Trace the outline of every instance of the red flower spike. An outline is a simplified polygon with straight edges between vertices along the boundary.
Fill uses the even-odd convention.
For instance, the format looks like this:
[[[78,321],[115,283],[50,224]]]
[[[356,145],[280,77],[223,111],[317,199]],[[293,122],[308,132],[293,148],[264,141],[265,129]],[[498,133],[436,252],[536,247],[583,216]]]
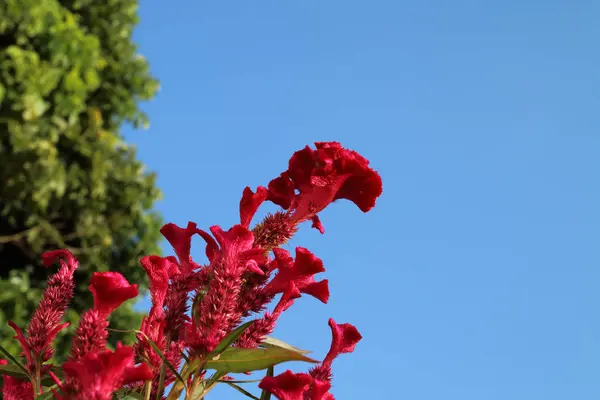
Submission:
[[[294,374],[291,370],[286,370],[285,372],[274,377],[267,376],[262,379],[259,385],[260,388],[269,392],[276,396],[280,400],[304,400],[304,394],[309,388],[313,380],[310,375],[303,373]]]
[[[96,310],[92,309],[87,311],[82,315],[72,341],[70,353],[69,361],[77,361],[81,359],[89,353],[100,351],[105,349],[108,336],[107,327],[108,329],[108,322],[106,316],[102,315]]]
[[[283,293],[287,288],[289,282],[292,280],[300,292],[311,295],[326,304],[329,297],[328,281],[325,280],[317,282],[313,279],[315,274],[325,271],[322,261],[308,250],[301,247],[296,247],[296,260],[294,261],[286,250],[280,249],[274,249],[275,258],[278,268],[278,272],[272,280],[265,286],[265,292],[269,294]]]
[[[7,400],[34,400],[32,384],[28,381],[23,381],[17,378],[7,375],[3,375],[2,395],[2,399]],[[0,365],[8,365],[7,360],[0,360]]]
[[[152,256],[146,256],[139,261],[149,277],[149,289],[152,299],[152,307],[150,314],[157,317],[163,313],[163,308],[169,284],[169,280],[173,277],[179,274],[179,267],[168,259],[154,255]]]
[[[75,382],[75,386],[82,389],[77,395],[67,395],[66,400],[110,400],[115,391],[128,384],[152,379],[153,375],[149,367],[144,364],[134,366],[134,353],[131,347],[119,347],[113,352],[109,350],[99,352],[89,353],[79,361],[69,361],[62,366],[69,380]]]
[[[137,283],[132,285],[118,272],[95,272],[92,277],[89,289],[92,293],[94,300],[94,309],[98,311],[101,316],[106,317],[117,308],[125,301],[134,298],[138,295]]]
[[[240,224],[245,227],[248,228],[256,212],[260,206],[266,199],[268,194],[268,190],[260,185],[257,189],[256,194],[248,187],[245,188],[243,192],[242,198],[240,202]]]
[[[44,265],[48,267],[60,258],[61,268],[48,279],[48,284],[26,330],[26,335],[12,322],[8,323],[16,332],[15,338],[19,340],[24,354],[27,360],[27,367],[33,374],[38,367],[41,374],[48,368],[42,364],[50,359],[53,353],[52,342],[60,330],[66,327],[69,323],[60,323],[63,316],[73,294],[74,285],[73,278],[74,271],[78,267],[78,263],[70,251],[64,249],[45,253],[42,257]]]
[[[324,365],[331,365],[332,361],[340,354],[345,353],[350,353],[354,351],[356,344],[363,338],[355,327],[349,323],[337,324],[331,317],[328,322],[332,332],[332,343],[330,349],[323,362]]]
[[[263,341],[265,336],[273,332],[276,323],[281,314],[293,304],[294,300],[300,297],[300,291],[295,287],[294,283],[290,280],[288,288],[284,293],[272,313],[266,312],[264,316],[244,331],[236,343],[237,346],[243,348],[255,348]]]

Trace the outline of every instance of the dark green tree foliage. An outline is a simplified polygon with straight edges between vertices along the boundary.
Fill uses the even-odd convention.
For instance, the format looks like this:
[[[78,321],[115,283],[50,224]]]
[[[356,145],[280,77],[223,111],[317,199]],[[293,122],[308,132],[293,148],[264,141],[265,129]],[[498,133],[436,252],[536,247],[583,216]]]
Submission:
[[[138,260],[144,255],[158,252],[160,218],[151,208],[160,194],[155,185],[155,179],[135,157],[135,151],[123,142],[118,128],[124,123],[132,123],[135,127],[147,125],[147,118],[138,108],[138,102],[152,98],[159,86],[149,73],[147,62],[138,54],[130,36],[137,22],[137,0],[1,0],[0,5],[0,328],[0,343],[13,352],[19,350],[6,323],[10,318],[24,328],[49,275],[57,271],[57,267],[43,268],[39,257],[44,251],[66,247],[72,250],[80,261],[73,305],[78,312],[91,306],[92,300],[87,288],[90,276],[95,271],[116,270],[124,274],[131,282],[142,283],[146,279]],[[114,328],[139,316],[125,307],[113,319]],[[68,317],[72,324],[65,333],[72,332],[77,324],[77,313],[73,312]],[[63,354],[68,345],[68,334],[60,337],[60,348]],[[126,337],[114,335],[113,342],[118,339],[128,341]]]

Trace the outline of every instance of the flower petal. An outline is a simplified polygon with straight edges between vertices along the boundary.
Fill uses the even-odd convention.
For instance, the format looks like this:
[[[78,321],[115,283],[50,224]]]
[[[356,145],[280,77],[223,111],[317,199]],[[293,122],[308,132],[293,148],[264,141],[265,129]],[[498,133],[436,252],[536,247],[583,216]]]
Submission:
[[[125,301],[134,298],[138,295],[138,291],[137,284],[130,285],[124,276],[117,272],[95,272],[91,278],[90,289],[94,298],[94,309],[98,311],[105,318]]]
[[[249,187],[245,188],[243,192],[242,198],[240,202],[240,224],[245,227],[249,227],[250,223],[256,212],[260,206],[266,199],[268,195],[268,191],[266,187],[259,186],[255,194]]]

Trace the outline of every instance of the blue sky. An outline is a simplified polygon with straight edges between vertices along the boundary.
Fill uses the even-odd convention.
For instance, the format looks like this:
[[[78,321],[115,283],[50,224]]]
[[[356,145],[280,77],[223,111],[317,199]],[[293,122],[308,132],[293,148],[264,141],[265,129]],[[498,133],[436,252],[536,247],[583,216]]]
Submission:
[[[144,105],[152,121],[147,132],[124,131],[150,169],[157,171],[165,199],[157,205],[167,220],[184,225],[189,219],[206,228],[216,223],[226,228],[237,222],[239,199],[244,186],[264,185],[284,169],[291,153],[314,141],[336,140],[368,157],[384,179],[384,193],[373,212],[364,215],[351,203],[339,202],[322,214],[325,236],[305,226],[292,244],[307,247],[324,260],[333,297],[327,306],[305,297],[283,316],[274,335],[323,357],[329,345],[328,317],[357,325],[364,337],[353,355],[341,356],[335,363],[334,393],[338,399],[485,400],[591,400],[600,397],[599,241],[600,237],[600,84],[598,47],[600,2],[593,1],[441,1],[340,1],[177,1],[142,0],[136,40],[163,87],[155,100]],[[238,394],[225,387],[215,392],[213,399],[235,398]],[[201,260],[203,245],[196,240],[194,253]]]

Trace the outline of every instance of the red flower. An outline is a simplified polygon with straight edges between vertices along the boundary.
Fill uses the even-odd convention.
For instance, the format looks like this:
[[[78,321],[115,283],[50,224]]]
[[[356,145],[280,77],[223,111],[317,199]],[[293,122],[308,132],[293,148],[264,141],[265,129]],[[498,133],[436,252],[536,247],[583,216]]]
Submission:
[[[131,285],[120,273],[114,272],[95,272],[92,277],[89,288],[94,298],[94,308],[85,312],[82,316],[76,329],[71,348],[70,355],[70,361],[77,361],[83,358],[89,354],[104,350],[108,334],[107,329],[108,325],[107,318],[110,314],[126,300],[136,297],[138,294],[137,284]]]
[[[337,324],[331,317],[328,322],[332,332],[332,343],[329,351],[322,364],[327,364],[331,365],[332,361],[340,354],[345,353],[350,353],[354,351],[356,344],[363,338],[355,327],[349,323]]]
[[[243,192],[242,198],[240,202],[240,224],[245,227],[248,228],[251,222],[251,221],[260,205],[266,200],[268,194],[268,190],[260,185],[257,189],[256,194],[248,187],[245,188]]]
[[[317,380],[330,382],[332,377],[331,367],[333,360],[343,353],[349,353],[353,352],[356,345],[362,338],[362,337],[356,328],[352,325],[348,323],[341,324],[337,324],[333,319],[329,319],[328,323],[332,331],[332,341],[330,349],[322,363],[309,371],[309,374]]]
[[[260,266],[266,263],[266,257],[263,250],[253,247],[254,239],[252,232],[242,225],[237,225],[224,232],[218,225],[210,228],[215,240],[207,234],[203,235],[208,244],[207,248],[211,262],[209,271],[211,277],[207,292],[201,301],[191,313],[195,316],[199,316],[193,322],[186,325],[186,340],[190,347],[198,354],[204,354],[211,351],[229,331],[233,327],[237,325],[243,316],[238,309],[239,296],[242,285],[242,275],[246,272],[264,273]]]
[[[9,325],[16,331],[16,337],[20,343],[27,361],[27,366],[32,372],[36,367],[35,360],[39,360],[37,364],[42,364],[49,360],[53,353],[51,345],[58,332],[70,324],[60,322],[73,295],[74,286],[73,277],[74,272],[79,264],[70,251],[62,249],[44,253],[42,257],[44,266],[49,267],[58,259],[62,257],[60,261],[61,267],[58,272],[51,276],[48,280],[48,285],[36,310],[26,330],[27,338],[15,323],[10,320]]]
[[[149,289],[152,299],[152,308],[149,315],[156,317],[163,315],[163,308],[168,289],[170,279],[179,273],[179,269],[177,265],[167,258],[165,258],[154,255],[143,257],[140,261],[148,276],[149,280]]]
[[[326,304],[329,297],[328,280],[316,282],[313,275],[325,271],[322,261],[308,250],[297,246],[295,262],[290,256],[289,252],[279,248],[273,250],[275,257],[275,264],[278,269],[278,272],[265,288],[265,292],[270,294],[283,293],[287,288],[290,281],[294,282],[299,291],[313,296]]]
[[[270,182],[268,187],[269,191],[268,199],[283,208],[293,210],[292,221],[301,222],[309,219],[313,221],[313,226],[323,233],[324,231],[317,214],[325,208],[332,202],[339,199],[347,199],[355,203],[363,212],[367,212],[374,207],[376,200],[382,193],[382,183],[379,174],[369,167],[369,161],[354,151],[345,149],[338,142],[316,142],[316,151],[307,146],[293,155],[289,162],[288,170]]]
[[[160,231],[162,235],[166,238],[173,248],[177,256],[182,267],[182,271],[184,274],[192,271],[200,266],[193,262],[190,255],[191,245],[191,239],[194,234],[199,234],[200,232],[197,228],[195,223],[189,221],[186,228],[181,228],[172,223],[167,224],[162,227]]]
[[[258,387],[273,394],[280,400],[304,400],[304,394],[313,382],[313,378],[309,375],[305,373],[298,373],[296,374],[289,370],[288,370],[283,373],[274,377],[265,376]]]
[[[117,308],[125,301],[136,297],[138,294],[137,284],[131,285],[119,272],[96,272],[92,275],[90,287],[94,300],[94,309],[98,311],[101,316],[106,317]]]
[[[63,369],[68,379],[73,381],[80,390],[77,395],[67,394],[66,400],[110,400],[115,391],[128,384],[152,379],[152,373],[148,366],[144,364],[134,366],[134,353],[131,347],[119,347],[113,352],[109,350],[89,353],[82,360],[65,362]]]
[[[5,400],[34,400],[32,384],[28,381],[23,381],[17,378],[7,375],[3,375],[2,395],[1,397]],[[6,365],[9,363],[5,360],[0,360],[0,365]]]

